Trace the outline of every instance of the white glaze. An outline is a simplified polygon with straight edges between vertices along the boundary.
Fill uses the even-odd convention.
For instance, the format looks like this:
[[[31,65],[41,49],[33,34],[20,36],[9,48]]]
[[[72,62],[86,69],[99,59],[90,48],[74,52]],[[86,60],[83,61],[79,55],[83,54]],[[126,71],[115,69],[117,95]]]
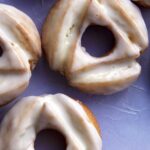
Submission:
[[[148,35],[146,27],[140,11],[130,0],[89,0],[76,0],[67,2],[67,4],[65,0],[60,0],[52,9],[45,23],[43,31],[43,43],[46,54],[51,67],[55,70],[58,70],[66,75],[73,86],[77,87],[82,90],[89,92],[101,94],[108,94],[116,92],[121,90],[129,86],[132,82],[136,80],[140,73],[141,69],[140,65],[136,62],[136,58],[140,56],[141,51],[145,49],[148,45]],[[96,58],[87,53],[85,48],[81,46],[81,40],[82,36],[86,29],[90,24],[95,24],[103,26],[107,26],[113,33],[116,39],[116,45],[113,50],[109,55],[100,58]],[[123,68],[128,68],[128,66],[132,66],[128,70]],[[61,20],[59,26],[57,26],[59,21],[57,20]],[[109,81],[106,79],[109,75]],[[54,41],[58,41],[54,45]],[[114,77],[114,73],[118,75]],[[55,8],[59,6],[61,8]],[[104,74],[108,74],[105,77]],[[115,70],[112,69],[115,67]]]
[[[0,105],[4,105],[24,91],[28,84],[31,76],[31,69],[33,69],[38,59],[41,54],[41,48],[40,37],[36,27],[33,22],[27,15],[13,7],[8,5],[0,4],[0,47],[2,48],[3,52],[2,56],[0,58]],[[29,62],[34,62],[34,64],[33,64]]]
[[[34,143],[37,133],[44,129],[55,129],[61,132],[65,136],[67,143],[67,150],[102,150],[102,142],[99,134],[89,119],[82,106],[78,103],[69,97],[65,95],[61,94],[55,95],[46,95],[39,97],[28,97],[21,100],[5,117],[1,125],[0,132],[0,150],[34,150]]]

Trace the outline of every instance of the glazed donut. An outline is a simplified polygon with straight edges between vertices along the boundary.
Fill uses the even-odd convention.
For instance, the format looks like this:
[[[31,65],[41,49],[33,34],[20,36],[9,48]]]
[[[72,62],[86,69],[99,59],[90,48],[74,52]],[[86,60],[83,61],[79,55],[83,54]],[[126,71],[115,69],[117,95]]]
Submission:
[[[42,41],[46,56],[50,65],[52,69],[59,71],[67,77],[71,85],[80,89],[86,92],[98,94],[110,94],[122,90],[130,85],[134,81],[136,80],[140,73],[141,69],[140,65],[134,60],[139,57],[141,52],[148,46],[148,36],[146,27],[140,12],[138,8],[129,0],[67,0],[58,0],[51,10],[47,18],[43,28]],[[95,58],[87,53],[85,48],[81,44],[81,39],[83,34],[87,27],[92,24],[103,26],[107,26],[113,33],[116,39],[116,44],[112,51],[109,55],[99,58]]]
[[[55,129],[61,132],[65,136],[67,143],[67,150],[102,150],[102,144],[100,134],[100,130],[95,118],[88,108],[79,102],[74,100],[67,96],[62,94],[58,94],[56,95],[46,95],[38,97],[29,97],[25,98],[14,107],[6,116],[3,121],[1,125],[0,132],[0,150],[34,150],[34,142],[36,138],[37,133],[45,129]]]
[[[35,66],[35,65],[41,54],[41,46],[40,37],[35,25],[31,19],[25,14],[19,10],[11,6],[3,4],[0,4],[0,58],[0,106],[5,104],[9,102],[14,98],[16,97],[24,91],[28,84],[31,76],[31,71]]]
[[[142,5],[148,7],[146,6],[150,7],[150,0],[133,0],[133,1],[138,3]]]

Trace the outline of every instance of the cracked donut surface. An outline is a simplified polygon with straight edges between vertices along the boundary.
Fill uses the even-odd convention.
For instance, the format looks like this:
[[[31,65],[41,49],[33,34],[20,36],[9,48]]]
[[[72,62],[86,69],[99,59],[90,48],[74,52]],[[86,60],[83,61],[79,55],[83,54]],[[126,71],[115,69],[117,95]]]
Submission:
[[[67,145],[66,150],[102,150],[102,143],[100,135],[100,129],[97,123],[95,118],[91,112],[88,108],[78,101],[76,101],[69,97],[65,95],[61,94],[57,94],[55,95],[46,95],[37,97],[31,96],[33,97],[27,97],[23,99],[11,109],[5,117],[1,125],[0,132],[0,150],[34,150],[34,142],[36,138],[37,133],[45,129],[55,129],[59,131],[63,134],[66,139]]]
[[[11,6],[3,4],[0,4],[0,48],[1,52],[0,61],[0,105],[4,105],[9,102],[23,92],[26,88],[28,86],[31,75],[31,71],[35,66],[41,54],[41,46],[40,37],[35,25],[31,19],[25,14],[19,10]]]
[[[136,61],[140,54],[148,45],[148,37],[147,30],[139,9],[129,0],[87,0],[58,0],[54,5],[50,11],[43,28],[42,41],[45,52],[51,68],[57,71],[59,71],[67,77],[71,85],[89,93],[104,94],[109,94],[117,92],[126,88],[137,79],[141,71],[141,67]],[[92,24],[103,26],[107,26],[112,32],[116,40],[116,44],[110,54],[104,57],[96,58],[87,53],[85,48],[81,46],[81,38],[87,27]]]

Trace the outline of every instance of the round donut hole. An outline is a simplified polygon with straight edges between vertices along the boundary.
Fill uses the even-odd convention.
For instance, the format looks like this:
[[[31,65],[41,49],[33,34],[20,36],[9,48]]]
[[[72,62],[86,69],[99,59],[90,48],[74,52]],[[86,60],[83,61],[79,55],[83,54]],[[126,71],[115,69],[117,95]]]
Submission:
[[[3,50],[1,46],[0,47],[0,58],[3,54]]]
[[[82,46],[86,48],[86,50],[91,56],[96,57],[102,57],[109,54],[113,49],[115,46],[116,42],[115,38],[113,34],[107,27],[95,25],[92,25],[88,27],[84,33],[82,37]]]
[[[66,141],[64,136],[59,132],[55,130],[44,130],[42,131],[37,135],[34,146],[35,148],[35,150],[66,150]]]

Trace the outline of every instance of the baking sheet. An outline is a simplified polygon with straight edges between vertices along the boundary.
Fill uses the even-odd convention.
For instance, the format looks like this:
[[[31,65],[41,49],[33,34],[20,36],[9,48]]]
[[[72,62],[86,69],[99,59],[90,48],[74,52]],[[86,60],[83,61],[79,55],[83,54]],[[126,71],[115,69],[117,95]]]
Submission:
[[[139,79],[132,86],[125,90],[116,94],[108,96],[104,96],[90,95],[83,93],[73,88],[68,86],[66,79],[59,74],[50,70],[44,57],[42,57],[39,63],[34,71],[30,84],[28,88],[20,97],[31,95],[38,95],[48,93],[64,93],[76,99],[79,99],[89,106],[89,107],[93,112],[96,116],[98,121],[101,126],[103,142],[103,150],[150,150],[150,88],[150,48],[148,48],[144,54],[140,57],[139,61],[142,66],[142,73]],[[41,27],[46,16],[50,8],[54,2],[54,0],[0,0],[1,3],[11,4],[20,9],[29,15],[35,22],[40,32],[41,31]],[[60,150],[65,149],[65,140],[63,136],[53,131],[43,131],[38,137],[36,141],[36,150]],[[87,49],[93,48],[97,54],[99,51],[107,45],[100,41],[106,42],[102,39],[103,35],[99,35],[95,34],[97,29],[92,28],[87,34],[84,39],[84,44],[89,48]],[[142,12],[148,28],[149,33],[150,35],[150,9],[141,8]],[[0,120],[2,120],[6,113],[20,98],[17,98],[17,100],[7,106],[0,108]],[[112,43],[108,40],[109,44]],[[93,42],[90,44],[89,42]]]

